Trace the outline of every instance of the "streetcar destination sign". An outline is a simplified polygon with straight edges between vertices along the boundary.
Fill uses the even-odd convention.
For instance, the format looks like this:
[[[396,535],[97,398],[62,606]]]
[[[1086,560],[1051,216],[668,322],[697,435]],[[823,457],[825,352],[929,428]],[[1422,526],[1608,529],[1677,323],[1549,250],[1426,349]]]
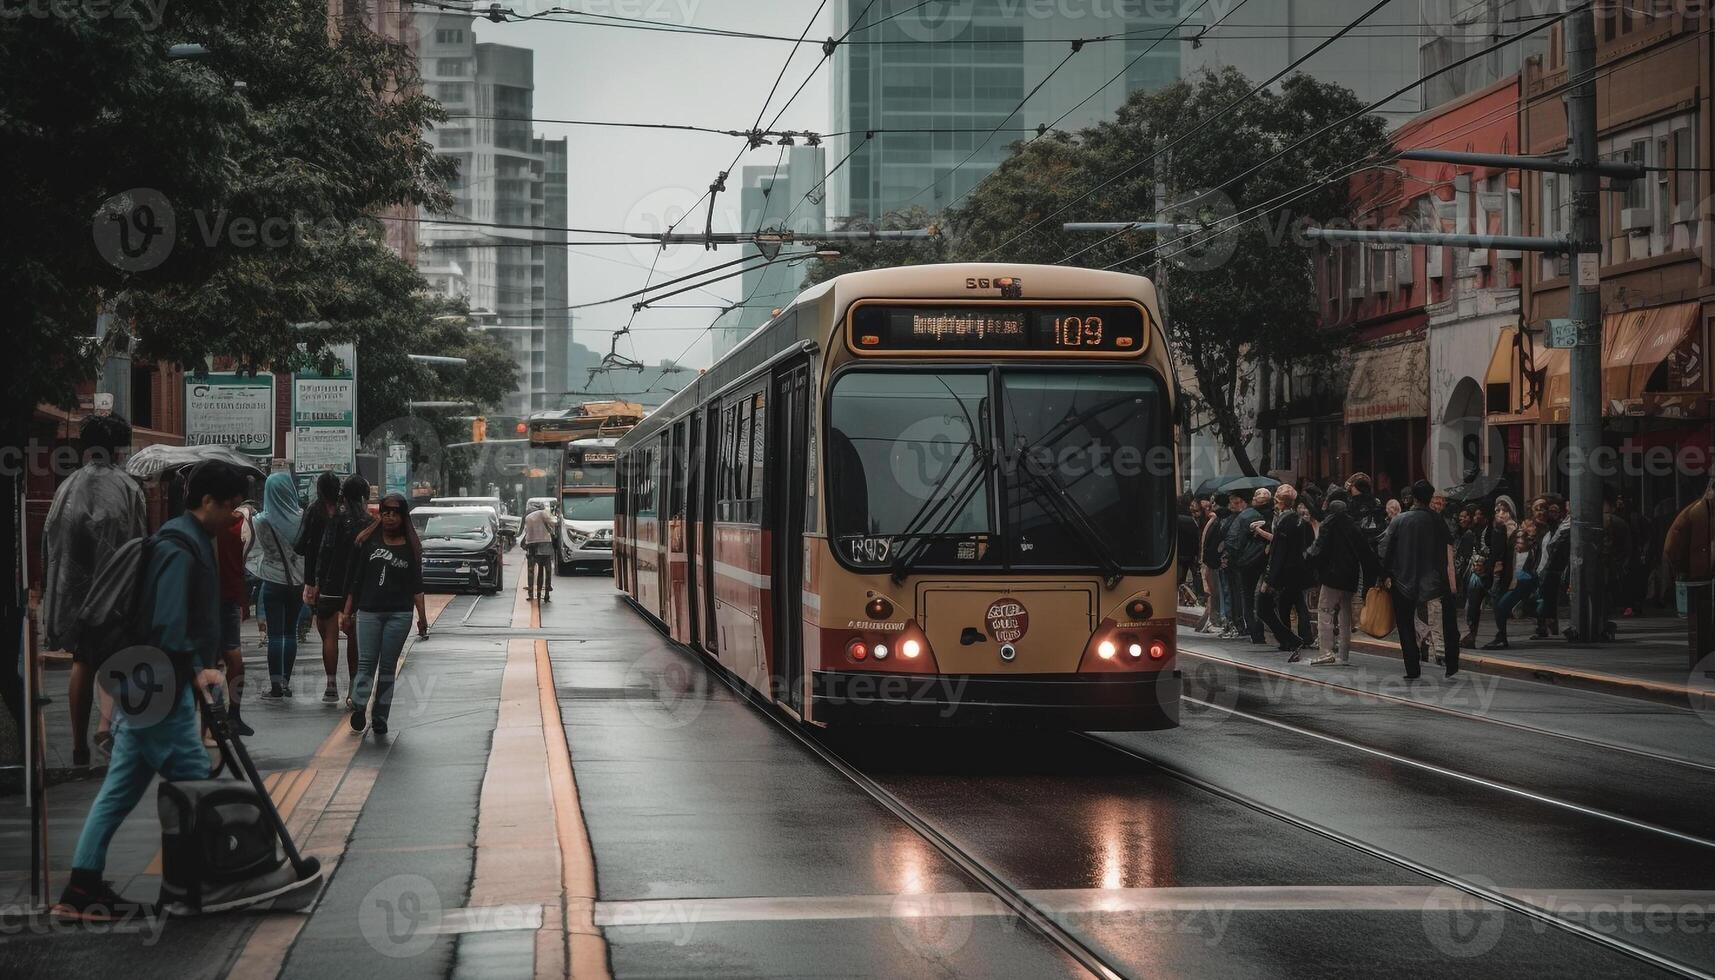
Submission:
[[[1052,304],[972,303],[951,305],[861,304],[852,311],[849,322],[850,345],[856,353],[931,354],[974,352],[1020,356],[1123,356],[1141,354],[1148,342],[1143,309],[1133,304]]]

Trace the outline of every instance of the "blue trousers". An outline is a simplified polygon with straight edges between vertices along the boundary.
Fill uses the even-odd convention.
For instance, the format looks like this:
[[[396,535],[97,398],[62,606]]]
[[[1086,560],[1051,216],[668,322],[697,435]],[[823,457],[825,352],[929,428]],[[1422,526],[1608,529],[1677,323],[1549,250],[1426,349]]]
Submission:
[[[413,612],[372,612],[358,611],[356,625],[359,648],[358,666],[351,693],[353,704],[360,707],[369,704],[373,684],[374,698],[372,717],[384,721],[389,717],[396,672],[403,647],[408,637],[413,618]]]
[[[97,872],[104,870],[108,847],[119,826],[139,802],[156,775],[168,781],[200,780],[210,778],[210,758],[200,739],[200,719],[193,688],[188,684],[167,716],[159,722],[145,726],[131,725],[123,714],[117,714],[112,727],[113,745],[107,774],[86,818],[74,855],[73,869]]]
[[[271,684],[283,687],[289,685],[297,654],[297,625],[304,606],[302,599],[302,589],[265,581],[262,588],[262,603],[267,624],[268,646],[268,664]]]
[[[1534,595],[1538,582],[1534,579],[1524,579],[1506,592],[1494,604],[1497,636],[1504,639],[1507,634],[1507,625],[1514,608]]]

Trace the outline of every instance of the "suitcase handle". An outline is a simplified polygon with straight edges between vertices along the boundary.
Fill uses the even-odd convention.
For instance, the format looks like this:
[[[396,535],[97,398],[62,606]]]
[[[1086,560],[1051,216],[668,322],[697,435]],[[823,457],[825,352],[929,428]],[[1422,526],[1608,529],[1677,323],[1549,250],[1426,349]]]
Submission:
[[[249,781],[260,799],[262,807],[277,831],[288,859],[301,881],[319,872],[320,864],[316,859],[303,857],[299,852],[273,801],[272,797],[243,744],[232,730],[226,705],[220,686],[215,686],[201,691],[201,705],[210,730],[213,734],[225,765],[236,774],[242,772]]]

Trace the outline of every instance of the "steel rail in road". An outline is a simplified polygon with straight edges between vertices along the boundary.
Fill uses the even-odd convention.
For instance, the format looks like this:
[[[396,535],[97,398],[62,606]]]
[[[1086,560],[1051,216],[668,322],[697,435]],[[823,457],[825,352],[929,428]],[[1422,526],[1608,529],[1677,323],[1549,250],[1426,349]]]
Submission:
[[[1423,710],[1493,725],[1521,732],[1559,739],[1591,747],[1618,752],[1649,760],[1715,773],[1715,765],[1585,736],[1542,728],[1515,721],[1491,717],[1470,711],[1463,711],[1442,705],[1303,675],[1180,647],[1178,652],[1181,658],[1188,657],[1219,664],[1261,675],[1286,679],[1306,685],[1349,692],[1378,701],[1411,706]]]
[[[1020,889],[1010,883],[910,809],[899,798],[845,760],[769,702],[761,700],[751,688],[742,684],[724,667],[677,642],[628,594],[623,598],[678,651],[697,660],[728,687],[813,754],[861,790],[924,839],[955,866],[968,875],[1032,929],[1083,966],[1091,975],[1109,980],[1119,980],[1127,976],[1106,961],[1102,956],[1029,900]]]
[[[1227,788],[1146,755],[1128,746],[1088,733],[1078,733],[1084,739],[1139,761],[1161,773],[1211,794],[1417,874],[1480,900],[1569,933],[1674,974],[1701,980],[1715,980],[1714,974],[1623,939],[1611,936],[1534,904],[1474,881],[1432,867],[1359,838],[1296,815],[1244,793]],[[1193,703],[1217,707],[1191,698],[1185,698]]]

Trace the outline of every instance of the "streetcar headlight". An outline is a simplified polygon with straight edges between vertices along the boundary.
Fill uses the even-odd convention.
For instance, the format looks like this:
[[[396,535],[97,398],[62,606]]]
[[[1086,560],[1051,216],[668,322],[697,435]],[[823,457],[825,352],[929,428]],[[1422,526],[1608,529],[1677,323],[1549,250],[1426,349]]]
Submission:
[[[919,656],[921,652],[921,645],[916,639],[906,639],[900,646],[900,653],[905,657],[909,659],[913,659]]]
[[[1143,654],[1144,650],[1142,644],[1133,641],[1128,647],[1128,654],[1133,658],[1140,658]]]
[[[1100,643],[1097,651],[1099,656],[1103,659],[1111,659],[1116,655],[1117,647],[1115,643],[1111,640],[1104,639]]]
[[[876,660],[883,660],[887,658],[889,654],[889,648],[884,644],[878,643],[871,649]]]

